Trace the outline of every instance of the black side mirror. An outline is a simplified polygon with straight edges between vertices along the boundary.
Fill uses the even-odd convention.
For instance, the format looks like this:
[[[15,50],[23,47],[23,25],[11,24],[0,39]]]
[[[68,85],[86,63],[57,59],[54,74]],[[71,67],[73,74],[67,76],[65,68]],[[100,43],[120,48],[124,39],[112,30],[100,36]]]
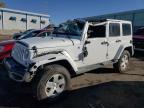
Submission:
[[[87,40],[86,39],[85,44],[90,44],[91,42]]]

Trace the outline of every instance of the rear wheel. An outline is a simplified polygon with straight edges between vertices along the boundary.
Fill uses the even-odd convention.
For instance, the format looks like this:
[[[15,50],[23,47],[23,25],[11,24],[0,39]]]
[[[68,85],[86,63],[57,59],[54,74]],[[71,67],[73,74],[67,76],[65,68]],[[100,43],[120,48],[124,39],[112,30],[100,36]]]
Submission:
[[[38,79],[36,80],[38,80],[36,84],[34,84],[34,92],[38,100],[50,99],[48,100],[53,101],[54,101],[58,99],[63,96],[64,92],[65,91],[69,89],[70,81],[70,75],[67,69],[64,67],[60,65],[56,65],[56,64],[54,65],[50,65],[46,67],[45,67],[43,75]]]
[[[129,51],[125,50],[122,54],[120,58],[117,63],[113,64],[113,65],[116,70],[117,71],[121,73],[126,72],[127,71],[129,67],[129,63],[130,55]]]

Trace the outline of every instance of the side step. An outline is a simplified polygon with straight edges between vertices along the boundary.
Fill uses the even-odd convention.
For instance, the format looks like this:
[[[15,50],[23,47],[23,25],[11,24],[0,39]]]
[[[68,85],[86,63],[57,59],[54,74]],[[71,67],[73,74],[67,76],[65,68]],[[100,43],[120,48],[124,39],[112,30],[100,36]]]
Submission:
[[[104,64],[93,64],[95,65],[91,65],[78,68],[78,74],[80,74],[90,71],[100,68],[104,66]]]

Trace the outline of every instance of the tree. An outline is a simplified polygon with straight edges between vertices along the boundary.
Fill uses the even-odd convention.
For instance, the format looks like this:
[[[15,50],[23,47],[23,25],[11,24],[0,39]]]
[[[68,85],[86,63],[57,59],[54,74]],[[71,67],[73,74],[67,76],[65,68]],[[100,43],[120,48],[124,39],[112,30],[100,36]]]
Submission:
[[[5,3],[0,1],[0,8],[5,8],[6,6],[6,4]]]

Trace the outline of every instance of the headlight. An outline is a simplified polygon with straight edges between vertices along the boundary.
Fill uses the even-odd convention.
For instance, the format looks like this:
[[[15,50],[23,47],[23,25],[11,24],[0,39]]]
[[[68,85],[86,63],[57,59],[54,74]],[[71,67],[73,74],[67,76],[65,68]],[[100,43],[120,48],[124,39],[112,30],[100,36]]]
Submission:
[[[5,47],[4,46],[0,46],[0,52],[3,52]]]
[[[26,60],[27,60],[29,56],[29,50],[27,49],[24,50],[23,59]]]

